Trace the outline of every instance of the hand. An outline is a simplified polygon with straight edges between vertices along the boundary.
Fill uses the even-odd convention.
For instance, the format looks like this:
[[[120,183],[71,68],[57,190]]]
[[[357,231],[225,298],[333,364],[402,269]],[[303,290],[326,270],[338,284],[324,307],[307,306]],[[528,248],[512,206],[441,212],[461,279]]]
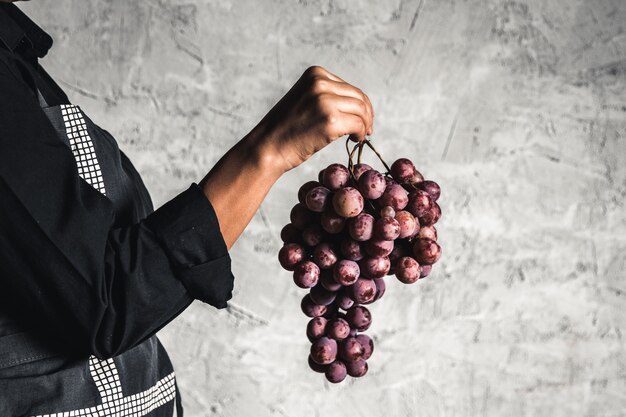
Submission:
[[[307,69],[285,96],[281,99],[252,131],[250,135],[264,152],[268,153],[273,165],[283,173],[299,165],[328,144],[342,136],[349,135],[356,140],[363,140],[365,136],[373,133],[373,110],[369,98],[359,89],[349,84],[321,67],[314,66]]]

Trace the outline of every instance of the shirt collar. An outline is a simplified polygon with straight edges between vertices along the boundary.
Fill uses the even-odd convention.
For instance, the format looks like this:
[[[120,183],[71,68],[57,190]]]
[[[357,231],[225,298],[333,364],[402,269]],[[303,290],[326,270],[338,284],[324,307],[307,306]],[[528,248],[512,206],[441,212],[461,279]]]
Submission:
[[[0,3],[0,42],[13,52],[22,54],[25,53],[33,53],[39,58],[44,57],[52,45],[52,38],[42,29],[37,25],[15,5],[10,3]]]

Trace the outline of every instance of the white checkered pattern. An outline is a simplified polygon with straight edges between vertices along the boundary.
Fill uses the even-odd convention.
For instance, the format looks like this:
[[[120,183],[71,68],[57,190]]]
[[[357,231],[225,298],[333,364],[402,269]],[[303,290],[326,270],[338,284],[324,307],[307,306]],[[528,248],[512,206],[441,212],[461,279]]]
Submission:
[[[118,372],[113,359],[100,360],[92,355],[89,359],[89,370],[103,403],[92,407],[36,416],[37,417],[142,417],[175,398],[175,376],[174,372],[161,379],[152,387],[142,392],[125,397],[122,392],[122,388]],[[89,136],[84,118],[80,109],[74,105],[61,105],[61,111],[66,131],[77,166],[79,175],[97,190],[106,195],[104,183],[92,140]]]
[[[65,127],[66,133],[77,165],[78,175],[103,194],[106,194],[106,191],[100,166],[97,159],[94,145],[90,136],[81,110],[76,105],[60,105],[61,112]]]

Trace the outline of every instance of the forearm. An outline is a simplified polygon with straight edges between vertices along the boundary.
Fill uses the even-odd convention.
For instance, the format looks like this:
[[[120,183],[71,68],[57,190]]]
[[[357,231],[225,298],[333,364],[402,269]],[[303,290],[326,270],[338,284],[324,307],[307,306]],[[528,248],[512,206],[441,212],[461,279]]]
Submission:
[[[273,153],[267,151],[261,144],[262,138],[257,137],[253,134],[249,134],[226,153],[204,178],[199,184],[215,210],[226,245],[230,249],[252,218],[272,186],[284,172],[280,165],[274,159]]]

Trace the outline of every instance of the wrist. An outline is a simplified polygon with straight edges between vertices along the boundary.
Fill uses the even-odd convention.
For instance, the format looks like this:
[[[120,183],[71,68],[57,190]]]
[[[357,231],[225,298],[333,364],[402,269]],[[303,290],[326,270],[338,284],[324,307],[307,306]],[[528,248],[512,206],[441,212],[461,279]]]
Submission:
[[[284,159],[271,139],[267,136],[253,131],[243,138],[240,144],[242,147],[242,151],[247,157],[250,163],[254,164],[261,173],[272,177],[275,181],[287,171],[284,166]]]

